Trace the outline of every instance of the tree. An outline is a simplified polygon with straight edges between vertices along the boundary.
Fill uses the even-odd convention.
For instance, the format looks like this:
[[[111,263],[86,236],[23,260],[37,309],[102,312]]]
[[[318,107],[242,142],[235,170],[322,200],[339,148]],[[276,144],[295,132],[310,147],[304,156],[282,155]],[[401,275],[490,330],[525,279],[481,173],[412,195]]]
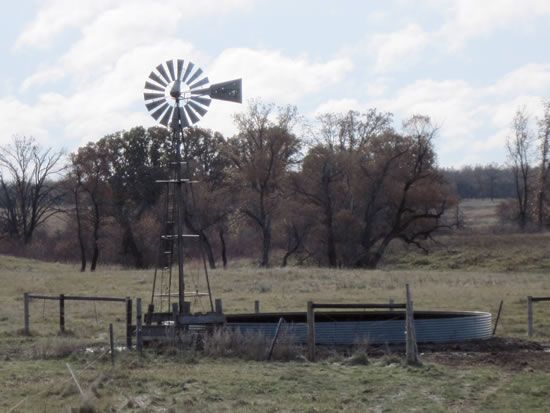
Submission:
[[[544,108],[544,113],[542,118],[538,120],[539,132],[539,145],[540,155],[539,178],[538,184],[539,188],[537,198],[537,219],[538,229],[542,231],[544,224],[544,207],[549,163],[550,139],[550,101],[546,101],[543,106]]]
[[[2,230],[9,238],[18,240],[26,244],[30,243],[36,230],[50,217],[61,212],[60,203],[64,195],[60,188],[59,182],[55,180],[65,170],[62,161],[64,153],[51,148],[42,149],[33,137],[15,136],[10,144],[0,148],[0,219]]]
[[[197,128],[189,128],[185,130],[182,152],[182,156],[186,163],[187,176],[194,181],[200,182],[196,186],[192,184],[185,187],[186,195],[184,199],[185,204],[184,215],[185,224],[192,232],[199,235],[202,249],[203,248],[211,268],[216,266],[211,239],[211,230],[217,230],[222,250],[222,261],[226,267],[227,259],[224,232],[226,217],[234,210],[233,194],[226,182],[227,169],[230,162],[227,156],[226,143],[222,135],[205,129]]]
[[[529,119],[524,109],[518,109],[512,123],[512,135],[509,136],[506,143],[509,161],[513,172],[515,188],[515,194],[517,210],[517,220],[521,230],[524,230],[529,220],[529,211],[530,189],[529,182],[531,174],[530,166],[531,156],[532,137],[528,125]]]
[[[282,183],[289,167],[295,163],[295,158],[299,151],[299,141],[292,132],[292,127],[297,118],[296,110],[292,107],[287,107],[279,110],[277,119],[273,121],[269,117],[274,114],[273,106],[255,102],[250,105],[247,113],[242,113],[235,116],[238,131],[237,135],[228,141],[228,155],[232,165],[230,176],[232,186],[239,195],[240,211],[257,230],[261,239],[261,251],[260,266],[265,267],[269,266],[272,236],[272,225],[278,211],[282,190]]]
[[[427,252],[425,241],[429,240],[438,229],[450,227],[443,220],[443,215],[451,203],[451,197],[442,177],[438,172],[432,142],[437,130],[431,123],[428,117],[415,115],[404,123],[404,135],[388,132],[371,140],[369,145],[359,154],[356,190],[361,201],[362,218],[360,244],[361,252],[355,262],[355,266],[371,268],[375,268],[391,242],[396,239],[415,246]]]
[[[85,270],[86,265],[85,238],[83,232],[85,228],[91,230],[92,256],[90,267],[90,271],[95,271],[100,256],[100,230],[104,221],[109,214],[112,201],[112,193],[108,183],[109,175],[109,166],[107,162],[108,156],[94,143],[89,143],[71,156],[71,175],[74,185],[75,216],[77,221],[77,233],[81,254],[81,271]],[[82,195],[87,195],[84,199]]]

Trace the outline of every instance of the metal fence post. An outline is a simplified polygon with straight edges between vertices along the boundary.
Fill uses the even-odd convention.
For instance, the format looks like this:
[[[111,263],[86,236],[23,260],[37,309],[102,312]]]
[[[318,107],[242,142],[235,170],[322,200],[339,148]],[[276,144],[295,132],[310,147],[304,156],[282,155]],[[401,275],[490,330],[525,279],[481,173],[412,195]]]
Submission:
[[[64,294],[60,294],[59,299],[59,311],[60,319],[59,317],[60,325],[60,333],[63,334],[65,333],[65,299]]]
[[[130,297],[126,297],[126,343],[128,350],[130,350],[132,346],[132,333],[131,329],[132,319],[132,300]]]
[[[136,301],[136,347],[140,355],[141,355],[143,350],[142,331],[142,307],[141,298],[137,298]]]
[[[315,361],[315,330],[314,309],[314,305],[312,301],[307,301],[307,327],[308,335],[307,333],[308,340],[307,338],[308,348],[308,357],[310,361]]]

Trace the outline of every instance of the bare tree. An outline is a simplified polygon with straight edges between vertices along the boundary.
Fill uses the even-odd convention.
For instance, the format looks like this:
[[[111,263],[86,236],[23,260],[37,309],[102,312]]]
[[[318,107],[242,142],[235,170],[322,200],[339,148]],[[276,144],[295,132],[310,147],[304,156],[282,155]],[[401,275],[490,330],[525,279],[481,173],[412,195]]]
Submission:
[[[516,194],[517,208],[518,211],[517,220],[520,227],[524,231],[529,219],[529,204],[530,192],[529,181],[531,173],[530,166],[532,139],[531,132],[528,125],[529,121],[528,117],[524,109],[518,109],[512,123],[512,135],[508,137],[506,144],[509,160],[513,171]]]
[[[550,140],[550,101],[546,101],[544,104],[544,114],[542,118],[538,120],[539,132],[539,144],[540,156],[539,179],[538,185],[539,189],[537,199],[537,223],[539,231],[543,229],[544,221],[544,211],[545,195],[549,162]]]
[[[297,113],[291,108],[280,110],[277,121],[270,120],[274,107],[256,102],[251,104],[247,113],[236,115],[235,119],[239,132],[237,136],[229,140],[228,145],[229,158],[232,164],[233,170],[230,176],[233,186],[240,196],[240,210],[247,219],[259,231],[262,244],[260,266],[269,266],[271,248],[273,219],[277,213],[281,197],[283,180],[299,149],[299,142],[290,129]]]
[[[0,148],[0,221],[2,225],[2,229],[10,238],[19,240],[26,244],[30,243],[36,230],[50,217],[60,212],[59,204],[63,196],[59,183],[55,181],[64,168],[61,161],[64,153],[51,148],[42,149],[33,137],[15,136],[10,144]]]

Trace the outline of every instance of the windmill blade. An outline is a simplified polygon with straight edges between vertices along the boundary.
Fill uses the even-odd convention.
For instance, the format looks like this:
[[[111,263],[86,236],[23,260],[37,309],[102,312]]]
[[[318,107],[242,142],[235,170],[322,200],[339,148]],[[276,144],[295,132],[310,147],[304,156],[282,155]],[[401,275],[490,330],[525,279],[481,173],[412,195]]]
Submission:
[[[175,75],[173,60],[170,60],[166,62],[166,63],[168,67],[170,75],[170,79],[173,81],[175,81],[176,80]]]
[[[147,81],[146,82],[144,88],[147,90],[152,90],[164,92],[164,88]]]
[[[151,72],[149,76],[149,79],[153,80],[163,86],[167,86],[168,83],[166,82],[158,76],[155,72]]]
[[[196,111],[201,117],[205,115],[207,112],[207,110],[199,105],[191,101],[188,101],[188,105]]]
[[[186,112],[190,119],[192,124],[193,124],[199,121],[199,117],[188,107],[190,106],[184,106]]]
[[[180,80],[185,83],[186,83],[186,80],[190,73],[194,67],[194,64],[191,62],[189,62],[187,66],[186,70],[182,79]]]
[[[179,110],[180,122],[181,120],[182,127],[189,127],[190,125],[189,121],[186,115],[184,110],[180,106]]]
[[[196,72],[191,76],[186,83],[189,85],[190,84],[202,74],[203,72],[201,68],[198,68]]]
[[[182,72],[183,70],[184,60],[180,59],[178,59],[177,62],[177,79],[181,81]]]
[[[191,96],[189,99],[192,101],[199,103],[205,106],[209,106],[211,102],[211,99],[198,96]]]
[[[194,89],[198,87],[202,86],[208,83],[209,81],[208,77],[206,77],[201,80],[190,86],[190,89]]]
[[[180,106],[179,110],[174,110],[173,112],[171,124],[173,128],[179,126],[177,122],[181,122],[181,126],[184,128],[190,126],[187,118],[182,108]]]
[[[171,117],[173,110],[174,109],[170,106],[160,121],[160,123],[167,127],[168,127],[168,123]]]
[[[156,68],[164,79],[165,79],[168,84],[170,82],[170,78],[169,78],[167,73],[162,64],[161,64],[156,67]]]
[[[242,79],[237,79],[229,81],[211,85],[209,91],[209,96],[213,99],[242,103]]]
[[[146,101],[154,99],[164,98],[165,97],[164,93],[149,93],[145,92],[144,95],[145,102]]]
[[[158,120],[160,117],[169,106],[170,105],[166,102],[164,102],[164,104],[154,112],[150,115],[156,120]]]
[[[162,100],[157,100],[150,102],[145,105],[149,112],[153,110],[160,105],[167,101],[164,99],[160,99]]]

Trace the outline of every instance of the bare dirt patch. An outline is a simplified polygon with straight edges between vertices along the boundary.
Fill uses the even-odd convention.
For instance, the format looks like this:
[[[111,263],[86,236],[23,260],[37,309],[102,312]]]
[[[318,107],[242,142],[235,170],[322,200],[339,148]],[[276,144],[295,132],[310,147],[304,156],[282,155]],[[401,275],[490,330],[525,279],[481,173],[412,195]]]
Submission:
[[[541,343],[517,338],[499,337],[488,340],[440,345],[433,345],[421,346],[420,350],[423,354],[423,360],[450,366],[462,367],[495,366],[513,372],[550,372],[550,343]]]

